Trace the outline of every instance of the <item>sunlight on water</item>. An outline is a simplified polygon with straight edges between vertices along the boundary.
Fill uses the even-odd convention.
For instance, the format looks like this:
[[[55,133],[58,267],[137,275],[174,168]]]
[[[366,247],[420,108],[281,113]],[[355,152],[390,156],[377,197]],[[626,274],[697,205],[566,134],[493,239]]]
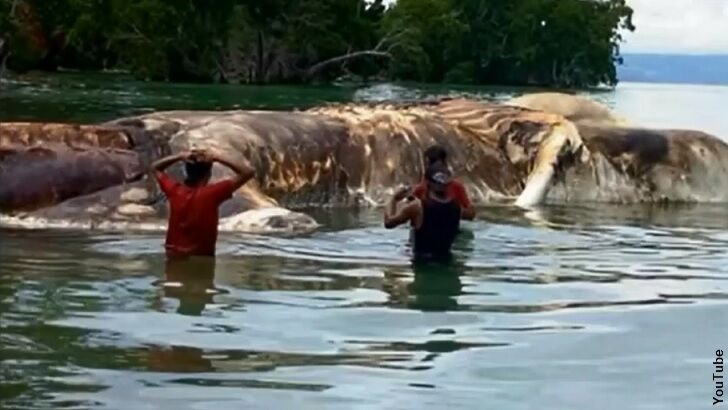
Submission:
[[[323,229],[307,236],[285,237],[221,233],[217,260],[174,264],[164,260],[162,223],[137,233],[41,230],[0,230],[0,406],[4,409],[375,409],[637,409],[709,409],[715,349],[728,350],[725,320],[728,298],[728,211],[724,205],[654,206],[569,205],[526,212],[498,205],[480,210],[478,221],[466,223],[455,245],[456,261],[451,267],[411,265],[406,229],[384,230],[377,209],[357,213],[320,210],[312,213]],[[139,83],[120,77],[73,75],[17,78],[4,82],[0,98],[0,120],[103,121],[158,109],[303,108],[324,102],[406,100],[445,95],[505,100],[524,91],[491,88],[384,85],[368,87],[234,87]],[[722,137],[728,135],[728,120],[722,110],[728,87],[623,84],[616,91],[591,94],[640,125],[702,129]]]
[[[483,208],[479,222],[467,223],[456,245],[456,262],[451,267],[410,265],[406,230],[386,231],[378,226],[378,212],[370,211],[352,221],[350,214],[320,213],[331,229],[303,237],[289,238],[222,234],[217,262],[165,267],[161,234],[99,234],[4,231],[0,259],[2,307],[3,384],[16,408],[61,407],[220,409],[249,408],[401,408],[392,402],[407,403],[406,408],[441,408],[443,401],[460,408],[478,408],[484,402],[502,409],[561,408],[589,402],[590,397],[612,397],[608,403],[591,403],[593,408],[656,408],[648,403],[675,404],[659,408],[692,408],[706,398],[700,395],[710,369],[704,364],[728,332],[716,323],[728,300],[727,211],[717,206],[685,209],[558,207],[542,209],[540,216],[548,226],[534,227],[522,213],[506,208]],[[654,396],[655,383],[671,386],[668,396]]]

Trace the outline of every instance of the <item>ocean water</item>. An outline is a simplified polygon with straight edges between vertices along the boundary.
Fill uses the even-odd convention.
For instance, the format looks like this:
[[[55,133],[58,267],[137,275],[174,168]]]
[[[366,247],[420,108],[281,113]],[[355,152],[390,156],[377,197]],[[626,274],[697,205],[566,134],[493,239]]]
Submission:
[[[222,233],[215,263],[166,264],[162,250],[163,232],[129,233],[35,230],[0,230],[0,409],[485,409],[696,409],[721,408],[713,405],[716,349],[728,350],[728,204],[686,206],[573,204],[547,207],[527,213],[503,206],[481,208],[477,221],[467,222],[455,248],[456,262],[448,266],[410,264],[406,229],[384,230],[379,211],[311,210],[323,229],[298,238]],[[155,109],[301,108],[331,101],[413,99],[439,95],[463,95],[504,100],[524,90],[383,85],[371,87],[278,87],[262,88],[145,84],[115,77],[70,76],[14,78],[0,89],[0,121],[25,120],[98,122]],[[693,128],[728,137],[728,120],[721,105],[728,102],[728,88],[680,85],[622,84],[616,90],[591,94],[636,123],[657,127]]]

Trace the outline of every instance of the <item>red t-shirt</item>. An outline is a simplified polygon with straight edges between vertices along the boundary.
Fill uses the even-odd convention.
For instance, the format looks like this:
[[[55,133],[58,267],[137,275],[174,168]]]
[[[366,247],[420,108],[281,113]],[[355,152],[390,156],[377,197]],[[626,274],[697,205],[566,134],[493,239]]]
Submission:
[[[458,180],[452,180],[447,187],[447,194],[448,198],[454,199],[463,209],[471,207],[471,202],[463,185]],[[427,185],[425,181],[421,181],[416,187],[413,192],[413,195],[419,199],[423,199],[426,195],[427,191]]]
[[[218,207],[226,200],[232,197],[235,187],[232,180],[223,180],[216,183],[197,187],[189,187],[176,181],[163,172],[156,172],[155,175],[161,189],[167,197],[170,205],[170,213],[165,246],[168,255],[189,255],[214,256],[218,230],[219,216]]]

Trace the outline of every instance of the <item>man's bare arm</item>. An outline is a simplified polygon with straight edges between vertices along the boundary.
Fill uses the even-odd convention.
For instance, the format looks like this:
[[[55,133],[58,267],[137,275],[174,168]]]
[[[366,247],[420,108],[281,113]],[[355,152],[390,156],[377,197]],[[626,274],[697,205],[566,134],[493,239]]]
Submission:
[[[175,163],[186,159],[190,157],[190,153],[186,151],[187,152],[183,152],[165,157],[156,161],[152,165],[152,169],[155,171],[162,172]]]
[[[476,210],[474,206],[470,205],[471,206],[462,209],[461,214],[461,219],[471,221],[475,219],[476,215]]]
[[[218,162],[226,166],[235,172],[236,175],[233,179],[236,189],[242,186],[255,176],[255,171],[247,159],[243,159],[243,163],[241,164],[230,161],[226,158],[216,152],[207,152],[207,158],[211,161]]]
[[[386,205],[384,216],[384,226],[388,229],[392,229],[405,223],[415,220],[417,207],[419,204],[419,200],[415,200],[403,206],[398,209],[397,205],[410,191],[410,189],[405,187],[397,191]]]

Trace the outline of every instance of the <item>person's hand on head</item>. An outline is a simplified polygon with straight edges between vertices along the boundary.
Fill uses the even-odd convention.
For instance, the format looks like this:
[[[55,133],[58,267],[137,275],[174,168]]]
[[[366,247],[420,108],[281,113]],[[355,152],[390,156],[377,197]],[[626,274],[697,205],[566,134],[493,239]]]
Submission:
[[[181,152],[178,154],[181,159],[185,161],[192,161],[194,157],[194,153],[193,152],[188,150],[189,151],[185,151]]]
[[[203,163],[212,162],[211,157],[209,153],[206,149],[195,148],[190,151],[191,152],[191,156],[190,160],[197,162]]]

